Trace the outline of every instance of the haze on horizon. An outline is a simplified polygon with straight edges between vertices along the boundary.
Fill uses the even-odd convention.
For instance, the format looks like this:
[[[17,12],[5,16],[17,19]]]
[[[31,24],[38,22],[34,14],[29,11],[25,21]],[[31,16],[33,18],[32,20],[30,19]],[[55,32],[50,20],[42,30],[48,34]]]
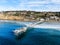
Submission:
[[[60,11],[60,0],[0,0],[0,11],[5,11],[18,10],[24,10],[37,11]]]

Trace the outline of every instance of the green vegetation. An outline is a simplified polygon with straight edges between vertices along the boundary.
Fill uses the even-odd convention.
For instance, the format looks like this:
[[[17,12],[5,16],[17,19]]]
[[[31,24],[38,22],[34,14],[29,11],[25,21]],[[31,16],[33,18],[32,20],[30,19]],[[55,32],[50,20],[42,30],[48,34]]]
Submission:
[[[17,13],[13,14],[13,16],[19,16],[19,13],[15,12]]]
[[[23,17],[29,19],[33,19],[31,18],[36,19],[44,18],[44,19],[48,18],[53,15],[54,16],[56,16],[60,18],[60,12],[42,12],[30,11],[4,11],[3,14],[4,15],[8,17],[13,16],[17,16],[17,19],[20,15],[21,17],[19,18]]]

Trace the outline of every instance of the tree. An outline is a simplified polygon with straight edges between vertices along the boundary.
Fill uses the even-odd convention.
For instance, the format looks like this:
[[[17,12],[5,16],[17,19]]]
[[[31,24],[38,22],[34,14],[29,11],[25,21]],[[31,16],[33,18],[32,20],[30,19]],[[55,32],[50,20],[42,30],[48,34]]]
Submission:
[[[13,16],[19,16],[19,13],[15,12],[17,13],[13,14]]]

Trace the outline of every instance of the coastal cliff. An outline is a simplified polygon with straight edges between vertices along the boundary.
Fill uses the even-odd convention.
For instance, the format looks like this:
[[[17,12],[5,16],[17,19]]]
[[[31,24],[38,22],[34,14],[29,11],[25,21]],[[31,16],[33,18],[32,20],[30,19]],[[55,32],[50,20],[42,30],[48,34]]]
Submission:
[[[42,18],[46,20],[47,18],[47,20],[51,18],[49,17],[54,17],[54,16],[59,18],[60,21],[60,12],[42,12],[30,11],[2,11],[4,12],[0,12],[0,20],[13,20],[26,21],[38,21]]]

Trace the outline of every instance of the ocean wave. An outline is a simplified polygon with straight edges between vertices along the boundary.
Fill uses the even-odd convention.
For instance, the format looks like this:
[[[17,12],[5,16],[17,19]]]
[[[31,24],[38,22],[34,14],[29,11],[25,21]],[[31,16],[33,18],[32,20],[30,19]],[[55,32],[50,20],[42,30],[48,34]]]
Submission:
[[[23,22],[19,21],[7,20],[0,20],[0,24],[2,22],[7,22],[16,23],[20,25],[23,24],[21,25],[26,25],[28,27],[29,26],[35,28],[48,28],[55,29],[59,29],[60,31],[60,23],[58,22],[50,23],[52,22],[47,22],[40,24],[36,24],[38,25],[30,26],[32,25],[37,22]]]
[[[32,26],[29,27],[38,28],[43,28],[52,29],[56,29],[60,30],[60,23],[54,23],[56,24],[52,23],[42,23],[44,24],[39,24]],[[28,24],[24,24],[28,26],[32,24],[32,23]]]

